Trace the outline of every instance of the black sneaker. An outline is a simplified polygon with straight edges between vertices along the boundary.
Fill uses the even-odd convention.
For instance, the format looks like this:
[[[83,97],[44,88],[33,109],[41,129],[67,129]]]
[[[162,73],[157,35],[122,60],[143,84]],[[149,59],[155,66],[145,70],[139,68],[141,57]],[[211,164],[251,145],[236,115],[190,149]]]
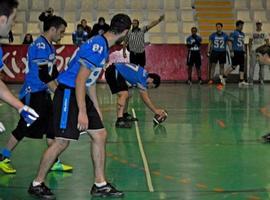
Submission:
[[[28,193],[35,197],[40,198],[46,200],[53,200],[57,198],[55,196],[48,187],[43,183],[40,184],[42,185],[34,186],[33,186],[31,182],[29,189],[28,188]]]
[[[90,192],[92,196],[97,197],[123,197],[124,195],[124,193],[123,192],[118,190],[109,183],[108,182],[105,186],[99,187],[98,187],[94,184],[92,187],[91,192]]]
[[[266,142],[270,142],[270,133],[267,134],[263,136],[262,135],[262,139]]]
[[[120,118],[122,119],[117,119],[116,123],[115,124],[116,127],[119,128],[131,128],[132,126],[132,125],[129,121],[125,121],[124,118]]]
[[[130,114],[128,113],[124,113],[123,116],[124,120],[127,121],[133,122],[134,121],[138,121],[138,119],[134,117]]]

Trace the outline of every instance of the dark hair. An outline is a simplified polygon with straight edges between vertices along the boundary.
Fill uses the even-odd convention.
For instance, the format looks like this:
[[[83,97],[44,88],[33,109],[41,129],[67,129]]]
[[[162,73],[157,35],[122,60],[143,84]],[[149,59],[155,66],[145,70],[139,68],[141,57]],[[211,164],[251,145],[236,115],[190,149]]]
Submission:
[[[99,17],[98,20],[98,22],[102,22],[101,21],[105,22],[105,18],[103,17]]]
[[[194,28],[197,32],[198,31],[197,27],[192,27],[191,30],[191,32]]]
[[[12,14],[14,9],[18,7],[19,4],[17,0],[0,0],[0,16],[4,16],[3,15],[8,17]]]
[[[150,73],[149,72],[148,77],[153,79],[153,83],[155,86],[155,88],[159,87],[161,80],[161,79],[159,75],[155,73]]]
[[[27,33],[24,38],[23,43],[24,44],[31,44],[33,42],[33,38],[31,34],[29,33]],[[26,40],[27,36],[30,36],[30,41],[28,41]]]
[[[61,25],[65,25],[63,26],[67,27],[67,22],[62,18],[58,16],[57,16],[53,15],[55,16],[50,16],[45,19],[43,25],[43,30],[44,32],[48,31],[51,27],[55,27],[57,30]]]
[[[216,26],[221,25],[219,26],[223,27],[223,24],[220,22],[216,23]]]
[[[129,30],[131,26],[131,20],[129,16],[125,14],[120,14],[122,13],[114,15],[111,21],[110,28],[110,32],[112,32],[116,34],[120,34],[121,33],[125,30],[127,29]]]
[[[77,29],[81,28],[84,29],[83,25],[81,24],[77,24]]]
[[[237,20],[236,23],[237,28],[239,25],[243,25],[244,23],[245,22],[241,20]]]

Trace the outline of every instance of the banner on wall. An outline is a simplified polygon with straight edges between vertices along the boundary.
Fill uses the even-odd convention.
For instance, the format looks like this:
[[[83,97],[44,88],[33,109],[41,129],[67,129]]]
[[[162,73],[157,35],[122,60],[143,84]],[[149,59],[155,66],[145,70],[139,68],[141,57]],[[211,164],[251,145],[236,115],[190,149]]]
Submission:
[[[149,72],[154,72],[160,74],[163,81],[182,81],[187,80],[187,68],[186,64],[187,50],[185,45],[177,44],[151,44],[146,47],[146,55],[147,59],[146,68]],[[3,81],[11,83],[21,83],[23,82],[27,64],[26,58],[28,46],[24,45],[11,45],[7,46],[3,46],[3,54],[4,70]],[[56,46],[58,70],[63,70],[66,66],[74,51],[76,47],[72,45],[66,45],[62,46]],[[128,58],[123,58],[122,46],[116,46],[111,49],[110,58],[110,62],[128,62]],[[202,45],[202,76],[203,80],[207,80],[208,70],[208,58],[206,57],[207,47],[206,45]],[[196,80],[197,78],[197,73],[194,67],[193,74],[193,79]]]

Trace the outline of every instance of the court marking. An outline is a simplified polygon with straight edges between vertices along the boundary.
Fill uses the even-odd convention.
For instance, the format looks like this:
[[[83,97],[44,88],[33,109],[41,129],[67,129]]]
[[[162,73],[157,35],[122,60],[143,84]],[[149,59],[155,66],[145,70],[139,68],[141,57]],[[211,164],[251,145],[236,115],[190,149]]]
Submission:
[[[141,138],[139,129],[138,124],[137,120],[136,122],[135,120],[135,126],[136,134],[137,138],[140,151],[141,156],[143,161],[144,169],[146,177],[148,187],[150,192],[154,192],[154,190],[153,186],[150,172],[148,163],[145,152],[143,146]],[[132,108],[133,117],[136,118],[136,114],[134,108]]]

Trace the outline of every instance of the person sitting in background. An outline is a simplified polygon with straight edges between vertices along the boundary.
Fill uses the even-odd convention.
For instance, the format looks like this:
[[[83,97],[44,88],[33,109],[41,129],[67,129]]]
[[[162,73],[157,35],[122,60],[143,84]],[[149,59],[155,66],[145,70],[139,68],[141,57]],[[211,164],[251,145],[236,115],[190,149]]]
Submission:
[[[76,31],[72,33],[72,38],[73,44],[77,45],[75,46],[80,46],[82,44],[87,41],[88,37],[88,36],[87,32],[85,32],[82,24],[78,24],[77,26],[77,30]]]
[[[87,32],[88,36],[88,38],[90,38],[91,32],[92,31],[91,27],[87,25],[87,20],[86,19],[82,19],[81,21],[81,25],[83,26],[85,32]]]
[[[91,37],[99,34],[100,35],[101,35],[108,31],[109,29],[109,25],[106,23],[104,18],[102,17],[101,16],[98,20],[98,23],[94,24],[93,29],[91,33]]]
[[[44,22],[47,18],[49,16],[53,16],[54,14],[54,9],[50,7],[51,8],[49,8],[40,14],[39,19],[40,21]]]
[[[25,36],[22,44],[31,44],[33,42],[33,38],[31,34],[29,33],[28,32]]]

